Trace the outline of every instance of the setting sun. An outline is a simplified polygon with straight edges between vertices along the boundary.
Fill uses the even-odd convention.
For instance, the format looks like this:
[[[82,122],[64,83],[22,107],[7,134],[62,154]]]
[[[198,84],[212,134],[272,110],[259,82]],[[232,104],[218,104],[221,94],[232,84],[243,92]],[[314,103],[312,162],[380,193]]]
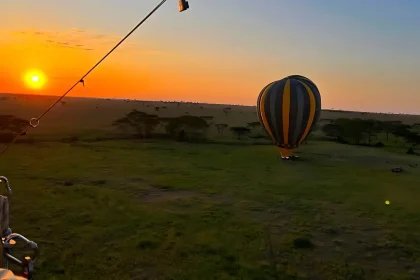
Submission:
[[[45,74],[41,71],[37,70],[30,70],[32,71],[28,71],[24,76],[24,80],[26,87],[33,89],[41,89],[45,86],[46,82],[46,78]]]

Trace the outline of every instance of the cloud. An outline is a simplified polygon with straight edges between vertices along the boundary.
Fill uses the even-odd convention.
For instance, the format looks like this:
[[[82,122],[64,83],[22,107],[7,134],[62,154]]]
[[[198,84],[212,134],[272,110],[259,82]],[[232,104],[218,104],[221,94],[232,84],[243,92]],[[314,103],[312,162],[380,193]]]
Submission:
[[[77,49],[85,51],[102,50],[110,49],[116,45],[121,39],[124,36],[115,34],[107,34],[99,33],[93,30],[85,30],[77,28],[70,28],[72,29],[61,31],[30,29],[24,30],[20,30],[9,32],[9,36],[15,41],[18,41],[23,44],[27,40],[36,41],[41,45],[47,48],[62,48]],[[131,39],[126,41],[118,47],[125,52],[133,52],[145,54],[157,54],[162,52],[148,44],[148,43],[130,38]]]

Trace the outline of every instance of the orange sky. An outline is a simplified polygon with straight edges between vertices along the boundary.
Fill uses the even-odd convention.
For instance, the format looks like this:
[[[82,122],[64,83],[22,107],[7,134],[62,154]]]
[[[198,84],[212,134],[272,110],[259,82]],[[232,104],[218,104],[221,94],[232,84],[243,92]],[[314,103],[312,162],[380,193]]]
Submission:
[[[86,78],[85,87],[79,86],[71,92],[70,96],[115,97],[121,97],[151,99],[201,100],[205,99],[209,102],[228,102],[240,92],[249,90],[249,84],[242,83],[243,79],[247,79],[246,73],[236,74],[231,71],[221,70],[207,57],[201,57],[197,54],[190,57],[168,51],[163,52],[156,50],[144,43],[131,40],[126,42]],[[120,37],[114,36],[106,36],[90,31],[71,29],[64,32],[52,32],[41,30],[29,29],[24,31],[4,32],[0,48],[0,66],[3,70],[1,81],[1,90],[5,92],[26,93],[30,92],[51,95],[57,95],[62,93],[72,85],[109,50],[119,41]],[[22,80],[22,75],[31,69],[37,69],[43,71],[49,80],[43,90],[34,90],[26,87]],[[217,78],[225,71],[228,78],[221,81]],[[133,57],[140,58],[141,63],[132,63]],[[194,94],[197,92],[208,98],[202,98]],[[240,67],[242,63],[237,63],[235,67]],[[246,101],[238,98],[238,103]],[[229,91],[231,94],[224,99]],[[256,87],[262,87],[260,82]],[[220,94],[215,93],[215,87]]]
[[[58,95],[64,92],[73,84],[109,50],[118,39],[111,36],[103,37],[74,29],[64,33],[29,30],[6,33],[0,48],[0,65],[3,70],[1,84],[2,91],[25,93],[29,92]],[[74,96],[115,96],[117,92],[122,94],[132,92],[149,91],[151,82],[157,78],[149,74],[156,71],[147,71],[150,62],[145,54],[145,61],[143,69],[138,67],[133,68],[129,62],[128,55],[139,55],[134,48],[130,48],[130,44],[125,44],[116,52],[90,74],[86,80],[86,88],[78,87],[70,94]],[[36,91],[26,88],[21,76],[30,69],[37,69],[43,71],[48,79],[46,86],[41,91]],[[87,46],[84,45],[87,40]]]
[[[398,77],[399,83],[390,83],[395,76],[390,67],[373,66],[359,70],[357,63],[348,63],[343,66],[343,61],[322,61],[316,56],[289,53],[272,59],[268,56],[242,52],[240,48],[224,52],[193,48],[185,52],[175,51],[152,40],[140,41],[135,37],[128,40],[85,79],[85,87],[79,85],[68,96],[106,97],[111,98],[132,98],[150,100],[176,100],[253,105],[260,90],[268,83],[292,74],[303,74],[315,81],[320,89],[323,99],[323,108],[348,109],[366,111],[401,112],[406,108],[413,113],[415,107],[409,105],[413,102],[406,98],[411,94],[407,89],[417,88],[412,76],[408,75]],[[61,95],[121,39],[121,35],[71,28],[52,30],[26,28],[17,30],[3,30],[0,34],[0,92],[11,93],[31,93],[53,95]],[[49,79],[44,89],[35,91],[25,87],[22,77],[30,69],[41,69]],[[406,90],[405,98],[399,102],[396,93],[401,91],[401,84]],[[297,63],[297,58],[305,62]],[[368,93],[370,98],[365,98]]]

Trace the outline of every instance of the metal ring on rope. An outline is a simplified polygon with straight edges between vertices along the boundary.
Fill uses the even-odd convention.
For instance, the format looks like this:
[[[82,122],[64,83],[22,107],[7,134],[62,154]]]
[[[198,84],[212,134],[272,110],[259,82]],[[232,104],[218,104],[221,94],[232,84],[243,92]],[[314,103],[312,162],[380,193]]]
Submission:
[[[35,118],[32,118],[29,123],[30,123],[30,126],[34,128],[36,128],[39,124],[40,120],[39,122],[39,119]]]

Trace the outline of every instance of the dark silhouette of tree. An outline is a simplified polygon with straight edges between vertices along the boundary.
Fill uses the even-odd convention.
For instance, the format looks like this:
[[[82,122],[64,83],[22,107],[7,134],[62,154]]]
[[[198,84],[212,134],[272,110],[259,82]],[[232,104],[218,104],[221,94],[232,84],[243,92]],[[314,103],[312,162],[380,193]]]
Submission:
[[[416,146],[420,144],[420,134],[411,131],[407,131],[403,136],[407,143],[409,143],[413,145],[414,146]]]
[[[399,125],[402,124],[400,121],[386,121],[382,122],[382,129],[385,133],[386,135],[386,139],[389,140],[389,135],[393,133],[394,129],[394,127]]]
[[[205,134],[206,130],[209,126],[207,122],[203,118],[195,116],[187,115],[183,115],[183,116],[172,118],[168,121],[166,128],[168,133],[172,136],[176,136],[179,138],[181,133],[184,139],[185,138],[191,139],[195,136],[199,136],[199,135],[203,136]]]
[[[412,126],[412,128],[415,132],[420,133],[420,123],[414,123]]]
[[[330,139],[334,140],[338,141],[340,136],[340,126],[336,124],[330,123],[328,124],[327,124],[322,127],[322,131],[327,135],[325,136],[332,138]]]
[[[372,138],[377,139],[377,135],[382,132],[387,133],[387,139],[389,139],[389,134],[393,134],[396,138],[396,143],[400,138],[404,139],[406,143],[410,143],[417,146],[419,134],[413,131],[413,127],[398,121],[383,121],[385,122],[369,119],[364,119],[356,118],[352,119],[340,118],[334,121],[334,123],[324,125],[321,130],[329,137],[334,140],[346,143],[361,144],[365,140],[365,144],[372,145]]]
[[[246,127],[231,127],[230,129],[235,135],[236,133],[237,139],[241,139],[242,137],[243,136],[249,134],[251,131],[252,130]]]
[[[362,131],[363,136],[362,137],[367,139],[368,140],[368,144],[370,145],[372,141],[372,137],[376,137],[377,139],[377,134],[383,131],[382,124],[382,122],[370,119],[365,120],[359,119],[357,119],[357,124],[363,132]]]
[[[214,124],[213,123],[214,116],[201,116],[199,117],[203,119],[210,125]]]
[[[258,121],[254,121],[256,122],[251,122],[247,124],[247,127],[251,129],[251,131],[254,131],[257,127],[261,127],[261,123]]]
[[[168,117],[160,117],[159,119],[160,123],[164,128],[167,135],[170,135],[169,126],[169,122],[174,118]]]
[[[349,119],[344,118],[340,118],[335,120],[334,124],[338,125],[339,133],[339,140],[344,140],[344,141],[348,140],[358,145],[364,140],[370,141],[370,137],[371,133],[370,131],[375,125],[373,121],[369,120],[364,120],[359,118]]]
[[[12,115],[0,115],[0,142],[5,143],[7,143],[13,140],[16,135],[16,134],[23,135],[21,136],[26,135],[26,133],[22,133],[25,128],[29,125],[29,121],[16,117]]]
[[[230,107],[226,107],[222,109],[222,110],[226,117],[231,113],[232,108]]]
[[[136,135],[140,138],[147,138],[151,136],[151,134],[160,122],[160,121],[157,115],[151,115],[134,109],[123,117],[113,122],[113,125],[116,126],[125,131],[134,131]]]
[[[155,111],[158,112],[160,111],[160,107],[155,107]]]
[[[383,127],[382,122],[377,121],[368,119],[369,120],[364,120],[359,118],[349,119],[343,118],[335,119],[333,123],[327,124],[322,127],[322,131],[329,137],[333,140],[343,142],[347,142],[357,144],[362,144],[362,141],[366,141],[366,143],[370,145],[372,141],[372,137],[376,137],[377,134],[383,131]]]
[[[411,127],[411,126],[404,124],[400,123],[393,125],[392,134],[396,137],[395,142],[397,143],[399,138],[406,138],[407,135],[409,135]]]
[[[12,115],[0,115],[0,131],[12,133],[21,133],[29,124],[30,123],[26,120],[16,117]]]
[[[218,136],[223,136],[224,129],[228,127],[228,125],[226,124],[215,124],[216,127],[218,131]]]
[[[420,134],[414,131],[412,131],[412,126],[404,124],[399,124],[394,127],[394,129],[393,133],[396,137],[396,139],[402,138],[405,140],[406,144],[412,144],[411,149],[414,150],[414,147],[420,144]]]
[[[214,116],[201,116],[199,117],[207,121],[210,121],[214,119]]]

